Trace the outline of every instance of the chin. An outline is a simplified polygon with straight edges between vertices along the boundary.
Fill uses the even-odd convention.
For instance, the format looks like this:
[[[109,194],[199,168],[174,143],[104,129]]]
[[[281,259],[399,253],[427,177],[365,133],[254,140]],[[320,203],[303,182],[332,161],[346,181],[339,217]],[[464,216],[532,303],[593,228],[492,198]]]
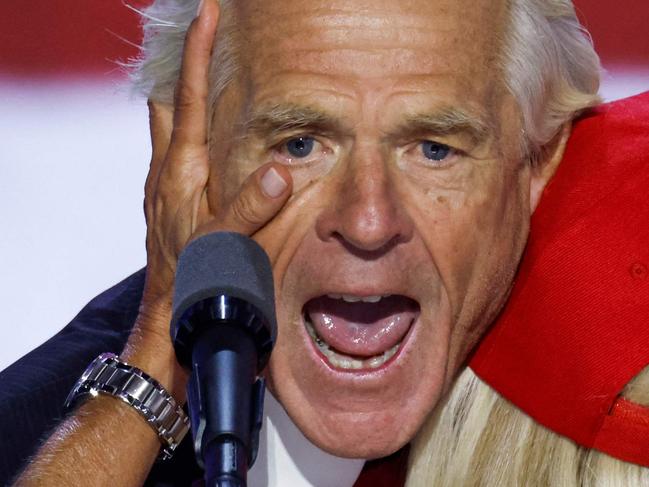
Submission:
[[[392,454],[410,441],[439,400],[445,387],[450,320],[439,318],[450,314],[438,309],[435,313],[422,311],[417,297],[391,289],[339,289],[322,290],[306,295],[292,317],[279,317],[282,324],[275,349],[269,363],[269,386],[294,422],[310,441],[323,450],[340,457],[372,459]]]
[[[351,414],[347,417],[334,417],[329,421],[324,421],[314,428],[310,422],[300,427],[307,438],[320,448],[338,457],[351,458],[373,459],[387,456],[397,451],[409,442],[419,429],[422,421],[414,421],[416,415],[408,415],[408,417],[390,412],[378,412],[357,416]]]

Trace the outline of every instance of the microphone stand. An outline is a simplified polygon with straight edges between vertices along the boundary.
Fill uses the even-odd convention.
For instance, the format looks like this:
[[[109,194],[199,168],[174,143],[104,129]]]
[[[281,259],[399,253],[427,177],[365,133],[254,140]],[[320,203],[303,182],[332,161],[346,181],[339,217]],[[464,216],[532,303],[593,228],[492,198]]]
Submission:
[[[268,362],[274,343],[277,331],[272,270],[270,260],[262,248],[251,239],[240,234],[227,232],[217,232],[202,236],[190,243],[180,255],[176,271],[171,328],[171,337],[179,363],[192,371],[187,389],[188,408],[197,461],[205,471],[206,487],[246,487],[247,470],[255,461],[263,415],[264,381],[258,377]]]
[[[187,310],[178,322],[175,342],[177,354],[183,364],[191,353],[191,375],[188,383],[187,396],[194,446],[198,463],[205,471],[205,487],[246,487],[247,470],[255,462],[263,418],[264,380],[256,376],[264,366],[269,356],[263,356],[261,369],[256,342],[268,343],[271,338],[264,333],[266,329],[253,306],[242,300],[222,295],[198,302]]]

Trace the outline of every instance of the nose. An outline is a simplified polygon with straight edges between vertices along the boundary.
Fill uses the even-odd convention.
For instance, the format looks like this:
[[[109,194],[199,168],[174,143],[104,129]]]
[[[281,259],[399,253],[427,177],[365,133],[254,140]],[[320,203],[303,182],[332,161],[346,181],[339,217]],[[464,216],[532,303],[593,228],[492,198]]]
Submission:
[[[368,252],[387,251],[395,245],[410,240],[413,232],[413,223],[398,196],[396,189],[396,184],[383,157],[378,150],[373,151],[366,147],[356,149],[332,189],[332,200],[330,205],[320,214],[316,223],[316,228],[319,238],[325,241],[338,240],[352,251]]]

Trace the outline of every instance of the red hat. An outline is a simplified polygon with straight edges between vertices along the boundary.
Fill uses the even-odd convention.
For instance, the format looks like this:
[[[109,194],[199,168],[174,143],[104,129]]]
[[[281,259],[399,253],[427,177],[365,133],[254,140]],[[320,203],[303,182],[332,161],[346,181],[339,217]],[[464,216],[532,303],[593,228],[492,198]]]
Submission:
[[[649,97],[648,93],[601,106],[575,123],[563,160],[532,218],[529,241],[508,303],[473,355],[469,365],[481,379],[539,423],[583,446],[599,450],[619,459],[649,467],[649,408],[630,403],[619,396],[625,385],[649,364]]]

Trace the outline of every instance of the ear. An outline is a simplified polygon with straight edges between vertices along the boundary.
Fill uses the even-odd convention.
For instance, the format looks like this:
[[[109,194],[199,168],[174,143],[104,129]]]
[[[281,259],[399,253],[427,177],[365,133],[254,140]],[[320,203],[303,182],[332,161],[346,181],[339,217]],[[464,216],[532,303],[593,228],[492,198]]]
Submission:
[[[542,147],[538,160],[534,161],[531,168],[530,191],[530,215],[534,212],[541,198],[543,191],[553,176],[563,157],[567,142],[570,135],[572,126],[571,122],[566,122],[552,140]]]

